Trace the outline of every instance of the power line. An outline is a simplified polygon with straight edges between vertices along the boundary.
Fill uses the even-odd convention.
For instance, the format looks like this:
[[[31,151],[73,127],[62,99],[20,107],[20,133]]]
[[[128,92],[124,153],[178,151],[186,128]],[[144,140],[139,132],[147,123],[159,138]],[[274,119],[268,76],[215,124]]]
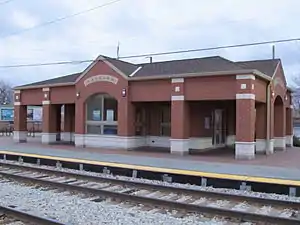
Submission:
[[[115,0],[113,1],[107,2],[107,3],[96,6],[89,9],[85,10],[72,14],[66,16],[60,17],[56,19],[42,23],[32,27],[24,29],[21,30],[4,36],[0,36],[0,38],[5,38],[16,35],[24,33],[29,31],[35,29],[52,24],[65,20],[81,15],[98,9],[103,7],[122,1],[120,0]],[[9,0],[7,1],[11,1],[13,0]]]
[[[155,56],[167,55],[174,54],[184,53],[195,52],[206,51],[223,49],[232,48],[245,47],[262,45],[269,44],[281,43],[288,42],[299,41],[300,39],[300,38],[294,38],[292,39],[286,39],[269,41],[259,42],[249,43],[243,44],[229,45],[214,47],[205,48],[193,49],[186,50],[172,51],[167,52],[153,53],[137,55],[131,55],[123,57],[120,57],[120,59],[123,58],[127,58],[125,59],[131,58]]]
[[[228,45],[213,47],[203,48],[193,49],[174,51],[155,53],[144,54],[136,55],[131,55],[127,56],[119,57],[119,59],[125,59],[136,58],[147,57],[158,56],[176,54],[185,53],[196,52],[207,51],[223,49],[234,48],[243,47],[256,46],[268,44],[283,43],[289,42],[298,41],[300,40],[300,38],[292,38],[290,39],[285,39],[269,41],[240,44],[232,45]],[[53,62],[45,63],[23,64],[18,64],[14,65],[0,66],[0,68],[12,68],[27,67],[48,66],[55,65],[76,64],[86,63],[90,62],[94,62],[96,60],[75,60],[71,61],[65,61]]]

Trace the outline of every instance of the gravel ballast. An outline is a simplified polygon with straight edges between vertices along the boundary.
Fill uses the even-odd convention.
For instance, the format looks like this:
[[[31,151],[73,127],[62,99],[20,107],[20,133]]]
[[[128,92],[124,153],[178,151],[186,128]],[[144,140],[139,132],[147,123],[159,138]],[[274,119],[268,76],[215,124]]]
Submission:
[[[93,224],[97,225],[102,224],[113,224],[120,225],[124,224],[128,225],[133,224],[146,224],[179,225],[186,224],[190,225],[195,224],[206,224],[215,225],[228,224],[227,222],[216,218],[212,219],[203,217],[199,215],[193,215],[182,218],[176,218],[171,212],[166,214],[146,211],[141,208],[142,206],[130,207],[124,204],[118,204],[107,201],[99,202],[92,201],[91,198],[83,198],[83,196],[71,194],[67,192],[60,192],[56,190],[47,190],[13,182],[6,183],[2,181],[0,184],[0,204],[4,206],[12,206],[24,211],[48,218],[57,220],[67,224],[85,224],[83,225]]]
[[[82,170],[78,170],[63,168],[56,168],[52,166],[38,165],[27,163],[22,163],[22,165],[24,165],[34,167],[40,167],[48,169],[52,169],[62,171],[74,173],[79,174],[83,174],[92,176],[112,178],[119,180],[129,180],[143,183],[158,184],[158,185],[173,186],[182,188],[198,190],[202,190],[232,194],[257,197],[269,199],[274,199],[290,201],[296,202],[300,202],[300,197],[297,197],[280,194],[266,193],[257,192],[242,190],[230,189],[226,188],[222,188],[206,187],[188,184],[172,183],[155,180],[144,179],[142,178],[137,178],[122,176],[107,174],[92,172]],[[14,161],[10,161],[0,160],[0,162],[6,163],[17,164],[21,164],[18,162]]]

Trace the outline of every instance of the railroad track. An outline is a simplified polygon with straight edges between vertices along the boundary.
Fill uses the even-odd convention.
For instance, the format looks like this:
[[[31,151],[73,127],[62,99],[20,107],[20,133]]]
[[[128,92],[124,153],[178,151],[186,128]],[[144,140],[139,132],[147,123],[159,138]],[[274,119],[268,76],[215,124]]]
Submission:
[[[209,191],[182,188],[173,186],[145,183],[134,181],[123,180],[106,177],[93,176],[40,167],[33,167],[22,164],[18,164],[5,162],[0,162],[0,176],[10,179],[15,179],[36,184],[49,185],[58,188],[92,194],[100,197],[94,201],[102,201],[108,198],[118,201],[138,203],[147,206],[180,210],[187,212],[195,212],[207,215],[220,216],[246,222],[260,222],[274,224],[300,224],[300,203],[291,201],[271,199],[240,195]]]
[[[13,207],[0,206],[0,224],[3,225],[29,225],[27,224],[36,225],[63,225],[63,223],[46,218],[31,214],[27,212],[22,211],[12,208]]]

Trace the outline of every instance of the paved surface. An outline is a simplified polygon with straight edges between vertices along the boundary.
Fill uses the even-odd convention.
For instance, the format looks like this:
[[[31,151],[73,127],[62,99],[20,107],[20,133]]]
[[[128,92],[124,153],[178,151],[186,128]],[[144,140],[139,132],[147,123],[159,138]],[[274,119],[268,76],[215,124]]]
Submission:
[[[11,139],[2,137],[0,140],[0,150],[4,150],[18,152],[72,158],[103,161],[136,165],[159,167],[176,169],[202,171],[203,172],[222,173],[242,175],[262,177],[296,180],[300,180],[300,148],[290,148],[283,152],[277,152],[271,156],[257,155],[255,160],[244,161],[236,160],[232,151],[224,149],[195,155],[181,156],[175,156],[165,152],[151,151],[147,149],[136,151],[129,151],[118,149],[103,149],[81,148],[76,148],[72,146],[62,145],[43,145],[39,143],[37,138],[31,138],[28,143],[14,144]]]

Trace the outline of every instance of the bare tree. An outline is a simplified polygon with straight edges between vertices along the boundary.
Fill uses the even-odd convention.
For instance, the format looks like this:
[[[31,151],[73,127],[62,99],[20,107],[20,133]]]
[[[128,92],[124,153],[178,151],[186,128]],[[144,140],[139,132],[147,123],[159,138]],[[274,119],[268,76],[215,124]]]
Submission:
[[[13,100],[13,92],[12,87],[9,83],[4,81],[5,80],[0,80],[0,105],[4,105],[11,104]]]

